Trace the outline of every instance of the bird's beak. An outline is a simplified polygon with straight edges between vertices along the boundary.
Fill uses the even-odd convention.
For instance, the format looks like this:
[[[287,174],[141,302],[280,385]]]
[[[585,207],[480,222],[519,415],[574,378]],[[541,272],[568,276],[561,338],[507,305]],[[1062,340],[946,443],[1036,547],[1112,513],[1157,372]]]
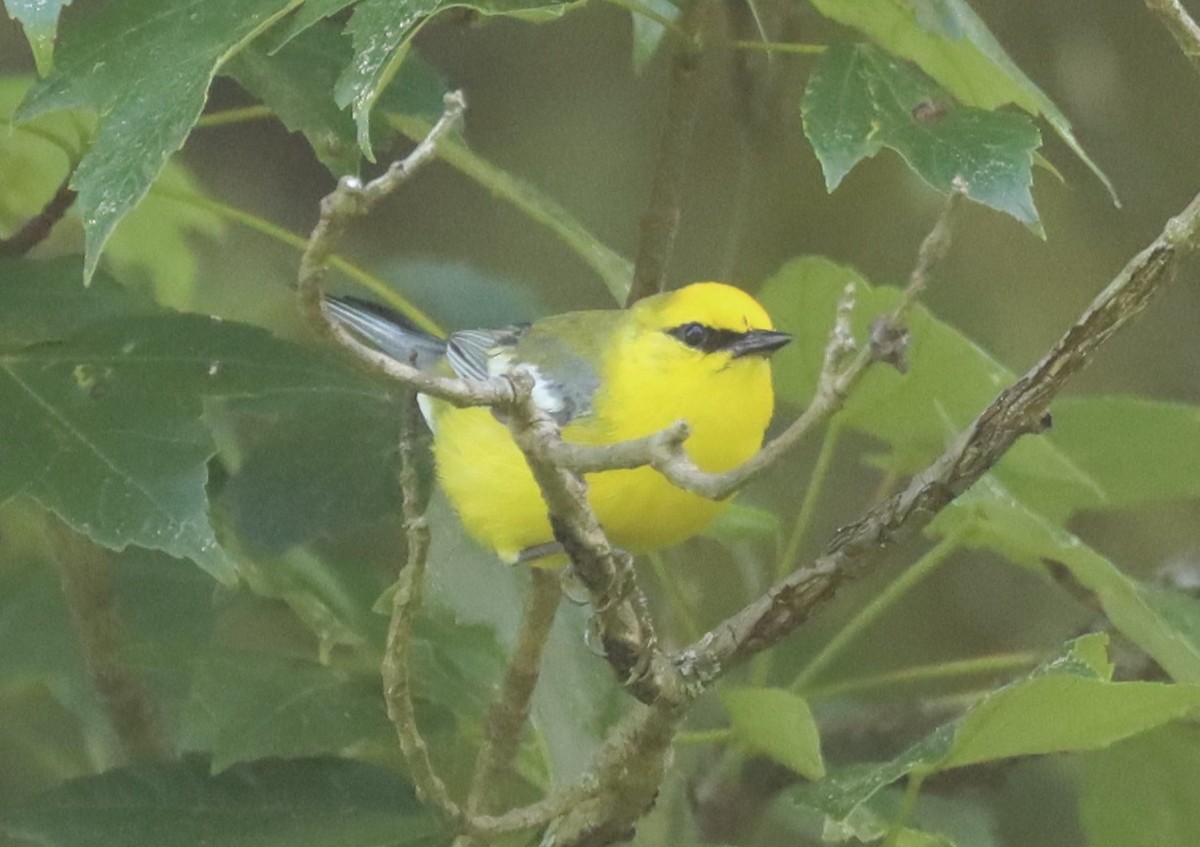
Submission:
[[[748,330],[728,348],[733,358],[737,358],[748,355],[756,355],[766,358],[790,342],[792,338],[791,334],[769,330],[756,330]]]

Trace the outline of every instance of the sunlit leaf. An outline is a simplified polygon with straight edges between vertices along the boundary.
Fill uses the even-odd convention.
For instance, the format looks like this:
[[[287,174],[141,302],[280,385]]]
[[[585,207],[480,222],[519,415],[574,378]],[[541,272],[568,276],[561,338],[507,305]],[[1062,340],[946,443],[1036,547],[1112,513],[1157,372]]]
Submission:
[[[823,166],[827,187],[832,191],[854,164],[886,147],[894,150],[929,184],[944,194],[960,192],[979,202],[1009,214],[1041,235],[1041,229],[1031,193],[1033,153],[1040,144],[1040,134],[1027,118],[1018,114],[956,105],[940,87],[914,67],[891,57],[871,45],[839,44],[824,52],[811,73],[802,106],[805,130]]]
[[[32,76],[14,75],[0,77],[0,164],[5,179],[0,180],[0,235],[7,237],[30,218],[39,213],[68,173],[71,161],[82,154],[95,123],[94,115],[78,111],[65,111],[41,115],[18,126],[11,126],[12,116],[34,80]]]
[[[261,762],[233,768],[213,777],[206,759],[188,756],[180,761],[133,766],[71,781],[0,813],[0,832],[52,847],[71,847],[84,843],[98,847],[127,847],[132,844],[186,847],[202,844],[218,847],[324,847],[335,843],[344,847],[411,847],[444,844],[447,838],[401,777],[382,768],[351,761],[327,758]]]
[[[54,73],[34,86],[17,116],[21,121],[57,109],[80,108],[96,111],[101,118],[91,145],[72,178],[84,223],[86,250],[84,277],[89,280],[113,228],[144,196],[172,153],[180,148],[203,109],[208,87],[218,67],[259,31],[299,2],[295,0],[130,0],[118,3],[88,4],[71,17],[58,46]]]
[[[189,305],[198,270],[191,236],[196,235],[215,237],[224,232],[224,223],[211,212],[151,195],[124,217],[113,232],[106,252],[114,267],[124,278],[147,278],[161,303],[176,307]],[[0,133],[0,168],[6,176],[0,183],[0,233],[8,234],[38,213],[68,174],[69,160],[81,156],[96,122],[93,114],[69,109],[41,115],[7,133]],[[34,79],[26,77],[0,78],[0,118],[7,121]],[[157,179],[157,185],[191,194],[200,193],[187,170],[177,161],[168,161]],[[76,205],[72,206],[51,237],[78,239],[80,223]]]
[[[752,751],[769,757],[811,780],[819,779],[826,773],[820,750],[819,732],[810,709],[805,699],[785,689],[749,688],[726,688],[721,690],[721,701],[730,717],[735,738]]]
[[[169,307],[183,309],[193,306],[199,268],[195,237],[218,238],[226,232],[225,222],[211,211],[194,204],[185,204],[151,192],[117,224],[105,249],[105,258],[123,279],[149,279],[157,302]],[[191,174],[176,160],[166,162],[154,185],[178,193],[196,196],[201,193]]]

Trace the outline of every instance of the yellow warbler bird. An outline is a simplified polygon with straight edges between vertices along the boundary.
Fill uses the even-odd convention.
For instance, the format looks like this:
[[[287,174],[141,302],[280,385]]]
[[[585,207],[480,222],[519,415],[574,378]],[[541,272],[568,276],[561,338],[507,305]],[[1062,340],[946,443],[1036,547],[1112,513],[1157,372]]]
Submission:
[[[328,298],[330,316],[394,359],[468,378],[494,378],[521,364],[535,376],[534,401],[560,424],[565,441],[600,446],[649,435],[683,419],[692,430],[683,447],[696,465],[708,472],[726,471],[751,457],[759,448],[774,407],[768,356],[791,340],[790,334],[774,331],[768,314],[752,297],[731,286],[707,281],[643,299],[627,310],[580,311],[544,318],[528,325],[460,331],[443,340],[420,331],[392,310],[353,298]],[[505,426],[486,408],[457,408],[446,402],[423,397],[422,410],[434,434],[434,452],[441,484],[470,535],[510,563],[535,559],[556,550],[544,502],[522,455]],[[701,532],[726,505],[679,489],[650,467],[588,474],[589,501],[613,543],[634,553],[670,545]]]

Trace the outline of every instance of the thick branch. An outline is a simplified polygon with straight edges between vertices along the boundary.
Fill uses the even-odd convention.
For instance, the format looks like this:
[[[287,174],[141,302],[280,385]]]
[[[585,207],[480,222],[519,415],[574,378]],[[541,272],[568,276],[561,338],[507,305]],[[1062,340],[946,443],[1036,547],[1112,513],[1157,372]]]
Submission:
[[[683,711],[680,706],[659,701],[650,706],[636,709],[626,717],[597,754],[590,770],[600,791],[571,809],[553,824],[542,842],[557,847],[599,847],[632,838],[636,822],[652,807],[670,757],[670,744]]]
[[[690,649],[709,666],[724,669],[772,645],[802,624],[846,582],[868,569],[882,549],[898,537],[916,532],[949,503],[987,472],[1023,434],[1041,432],[1049,425],[1048,405],[1069,378],[1088,364],[1099,345],[1139,314],[1174,274],[1181,259],[1194,251],[1200,239],[1200,199],[1198,195],[1183,212],[1169,221],[1159,238],[1133,258],[1040,362],[996,398],[942,456],[911,480],[906,489],[875,507],[855,523],[839,531],[825,554],[810,566],[797,571],[771,588],[768,593],[719,625]]]

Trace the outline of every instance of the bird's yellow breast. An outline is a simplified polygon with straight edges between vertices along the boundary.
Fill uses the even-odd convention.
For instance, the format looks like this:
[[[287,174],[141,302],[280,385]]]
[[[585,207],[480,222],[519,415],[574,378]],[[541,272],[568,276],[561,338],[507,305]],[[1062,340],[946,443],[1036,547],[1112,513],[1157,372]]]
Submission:
[[[564,427],[564,439],[577,443],[608,444],[651,434],[683,419],[692,427],[685,448],[699,467],[712,473],[727,470],[748,459],[759,447],[772,412],[773,400],[768,361],[761,357],[707,356],[686,348],[658,328],[648,328],[632,318],[620,324],[606,345],[591,413]],[[470,535],[511,563],[523,549],[553,541],[544,503],[523,458],[504,425],[486,408],[457,409],[447,404],[435,404],[435,454],[441,482]],[[703,530],[726,505],[677,489],[650,467],[589,474],[589,500],[614,544],[635,552],[674,544]]]

